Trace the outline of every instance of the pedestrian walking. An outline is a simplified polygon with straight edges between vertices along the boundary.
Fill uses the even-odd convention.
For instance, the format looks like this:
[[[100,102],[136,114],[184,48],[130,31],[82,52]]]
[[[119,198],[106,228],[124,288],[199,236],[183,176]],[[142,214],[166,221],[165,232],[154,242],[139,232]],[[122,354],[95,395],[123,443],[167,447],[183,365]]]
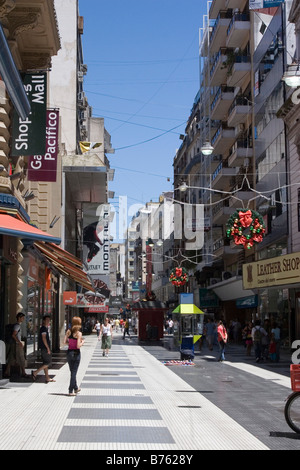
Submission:
[[[113,337],[112,327],[109,322],[108,318],[105,318],[104,322],[105,323],[101,325],[101,347],[103,351],[103,356],[109,357],[108,356],[109,350],[111,349],[112,343],[112,335]]]
[[[129,331],[129,322],[127,318],[124,325],[123,338],[124,341],[125,339],[125,335],[127,334],[131,340],[131,337]]]
[[[99,321],[98,319],[95,325],[95,326],[97,337],[99,337],[100,333],[101,326]]]
[[[276,353],[275,351],[276,356],[275,361],[278,362],[279,362],[280,358],[280,329],[277,323],[275,322],[274,321],[273,327],[271,331],[271,333],[274,337],[274,339],[276,346]]]
[[[80,317],[72,317],[72,325],[71,329],[68,329],[65,336],[65,344],[69,344],[68,345],[67,359],[70,371],[69,396],[75,396],[81,390],[77,384],[77,373],[80,363],[81,358],[81,354],[80,350],[84,342],[82,335],[81,329],[82,325],[82,321]]]
[[[247,356],[251,356],[251,350],[253,345],[252,334],[253,325],[252,322],[249,322],[245,327],[243,331],[243,334],[245,338],[246,354]]]
[[[209,350],[213,350],[213,343],[214,339],[215,325],[213,321],[212,321],[209,317],[205,326],[205,336]]]
[[[218,337],[218,341],[220,353],[219,357],[218,362],[221,362],[225,360],[225,346],[227,342],[228,337],[226,329],[222,321],[220,320],[218,324],[217,331]]]
[[[272,362],[275,362],[276,360],[276,344],[275,340],[274,335],[275,334],[271,333],[271,337],[269,347],[269,355]]]
[[[31,377],[27,375],[25,369],[25,363],[24,344],[21,339],[22,339],[21,332],[21,325],[25,318],[25,313],[19,312],[16,317],[16,323],[8,326],[12,327],[6,340],[7,356],[7,363],[5,373],[5,377],[9,378],[11,371],[11,366],[18,365],[20,369],[20,373],[21,377],[26,378]]]
[[[43,362],[42,366],[35,371],[31,372],[32,379],[35,381],[37,376],[39,372],[44,371],[45,377],[45,382],[47,383],[51,382],[55,382],[55,380],[49,377],[49,368],[52,363],[51,346],[49,333],[50,317],[48,314],[43,317],[42,325],[39,332],[38,347],[41,352],[42,362]]]
[[[255,357],[256,362],[258,362],[262,360],[262,339],[267,336],[267,333],[264,328],[261,327],[261,322],[260,320],[256,320],[254,328],[252,330],[252,338],[254,347]]]
[[[168,334],[171,335],[173,334],[173,331],[174,323],[172,319],[170,319],[168,323]]]

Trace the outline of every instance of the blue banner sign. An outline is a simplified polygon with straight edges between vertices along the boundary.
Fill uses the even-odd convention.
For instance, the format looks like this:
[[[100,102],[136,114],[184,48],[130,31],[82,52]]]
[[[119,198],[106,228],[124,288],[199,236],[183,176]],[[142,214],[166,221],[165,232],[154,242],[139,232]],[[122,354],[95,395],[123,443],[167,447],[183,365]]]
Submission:
[[[250,296],[242,298],[236,300],[236,307],[239,308],[254,308],[258,306],[258,296],[256,295],[252,295],[254,296]]]
[[[281,5],[286,0],[249,0],[249,9],[252,10],[262,9],[264,8],[277,7]]]

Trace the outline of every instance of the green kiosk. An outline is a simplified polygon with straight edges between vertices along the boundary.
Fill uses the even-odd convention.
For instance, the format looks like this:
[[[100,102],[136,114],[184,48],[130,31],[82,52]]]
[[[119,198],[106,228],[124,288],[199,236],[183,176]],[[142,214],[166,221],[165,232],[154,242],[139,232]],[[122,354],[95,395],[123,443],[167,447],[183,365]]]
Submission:
[[[181,355],[181,360],[192,360],[194,357],[194,345],[201,337],[203,333],[204,312],[194,305],[193,298],[193,294],[180,294],[180,305],[173,311],[174,331],[174,341],[176,346],[179,347]]]

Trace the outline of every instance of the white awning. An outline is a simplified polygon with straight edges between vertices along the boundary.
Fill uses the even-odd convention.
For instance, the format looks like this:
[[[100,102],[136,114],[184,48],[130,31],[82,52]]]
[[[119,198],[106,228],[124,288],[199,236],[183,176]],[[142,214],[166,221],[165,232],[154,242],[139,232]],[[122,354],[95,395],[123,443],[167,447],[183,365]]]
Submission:
[[[209,290],[213,290],[219,298],[223,301],[235,300],[241,298],[254,295],[256,293],[252,290],[247,290],[243,289],[242,276],[236,276],[229,279],[215,284],[206,288]]]

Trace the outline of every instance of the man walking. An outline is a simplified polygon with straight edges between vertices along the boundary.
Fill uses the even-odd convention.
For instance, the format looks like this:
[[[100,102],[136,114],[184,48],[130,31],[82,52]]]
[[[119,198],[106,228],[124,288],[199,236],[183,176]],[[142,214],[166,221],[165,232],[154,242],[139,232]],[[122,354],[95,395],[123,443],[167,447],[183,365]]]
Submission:
[[[25,371],[25,362],[24,345],[21,339],[21,325],[25,318],[25,313],[19,312],[16,317],[17,323],[13,327],[11,338],[9,338],[9,342],[7,346],[7,364],[5,373],[5,377],[10,377],[11,366],[16,363],[20,368],[21,377],[28,378],[28,376]]]
[[[46,314],[43,318],[42,328],[40,328],[39,337],[39,341],[38,345],[41,352],[42,359],[43,365],[34,372],[34,371],[31,372],[32,378],[35,382],[37,376],[40,371],[44,370],[45,378],[46,383],[55,382],[55,380],[50,378],[48,373],[48,369],[52,362],[50,338],[49,335],[50,316]]]
[[[254,328],[252,330],[252,336],[254,347],[256,362],[258,362],[262,360],[262,339],[267,336],[267,333],[264,328],[261,327],[261,322],[260,320],[256,320]]]

